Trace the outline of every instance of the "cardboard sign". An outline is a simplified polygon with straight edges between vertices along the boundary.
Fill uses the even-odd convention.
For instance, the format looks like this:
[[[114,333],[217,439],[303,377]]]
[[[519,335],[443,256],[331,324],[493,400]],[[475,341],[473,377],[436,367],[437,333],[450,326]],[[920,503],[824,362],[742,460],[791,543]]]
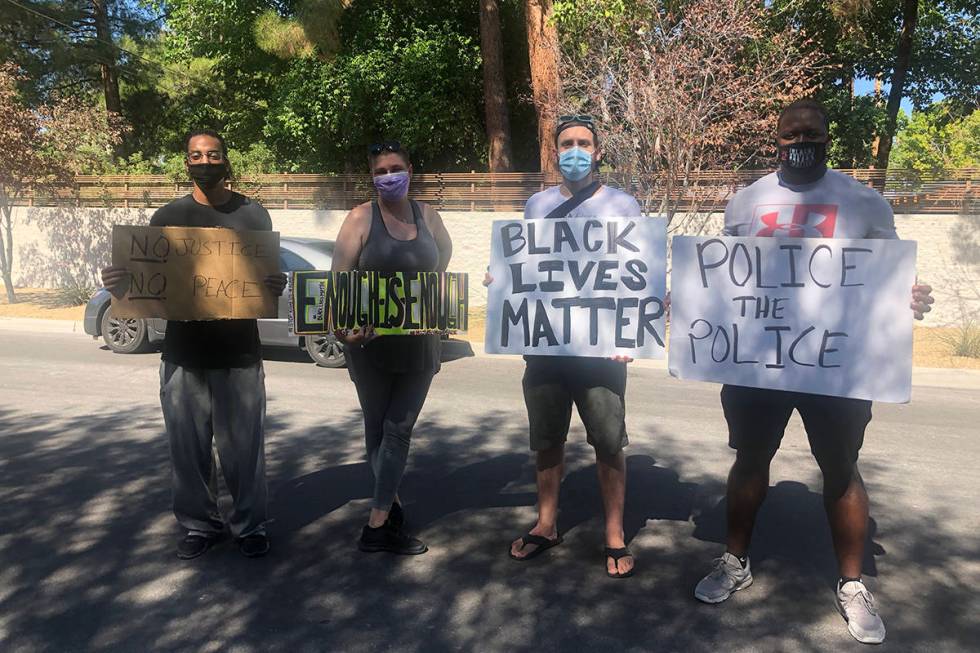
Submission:
[[[495,281],[489,286],[485,349],[489,353],[606,357],[617,355],[639,358],[664,358],[664,303],[666,272],[666,219],[647,217],[586,218],[495,221],[493,225],[490,273]]]
[[[263,283],[266,276],[279,273],[279,233],[263,231],[238,231],[220,228],[159,227],[115,225],[113,229],[112,265],[126,267],[130,273],[130,281],[125,297],[112,299],[114,316],[126,318],[163,318],[177,321],[277,317],[277,300]]]
[[[778,238],[716,238],[676,236],[672,243],[672,311],[669,366],[672,375],[680,378],[898,403],[909,402],[911,387],[912,333],[911,289],[915,281],[915,241]]]
[[[468,275],[464,273],[351,271],[347,272],[297,271],[290,274],[290,327],[293,333],[300,335],[330,333],[336,330],[349,330],[372,325],[378,335],[409,335],[427,333],[459,333],[468,330]]]

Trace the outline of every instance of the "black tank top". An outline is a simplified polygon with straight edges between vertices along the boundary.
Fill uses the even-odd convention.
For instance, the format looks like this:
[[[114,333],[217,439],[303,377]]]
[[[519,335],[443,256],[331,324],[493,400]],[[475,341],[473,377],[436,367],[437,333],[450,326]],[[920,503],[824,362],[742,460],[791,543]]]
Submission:
[[[403,272],[418,272],[435,271],[438,265],[439,257],[438,248],[433,237],[429,231],[421,214],[421,210],[416,200],[410,200],[417,236],[411,240],[399,240],[391,236],[384,222],[379,205],[376,201],[372,202],[372,222],[368,238],[361,251],[356,269],[366,271]]]
[[[392,237],[385,224],[377,201],[372,201],[372,221],[368,237],[358,258],[357,269],[365,271],[400,272],[422,272],[435,271],[439,262],[439,252],[434,238],[426,226],[420,207],[415,200],[410,200],[417,236],[411,240],[400,240]],[[370,363],[389,372],[398,373],[438,370],[440,366],[440,338],[437,334],[417,336],[379,336],[366,345],[362,351],[352,347],[353,356],[365,355]]]

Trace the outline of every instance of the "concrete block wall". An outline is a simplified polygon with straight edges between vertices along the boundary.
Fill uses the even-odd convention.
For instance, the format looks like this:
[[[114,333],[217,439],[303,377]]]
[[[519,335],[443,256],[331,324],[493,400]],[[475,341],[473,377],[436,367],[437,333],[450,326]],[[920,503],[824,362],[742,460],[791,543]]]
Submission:
[[[74,279],[96,286],[99,269],[108,262],[111,225],[115,223],[146,224],[153,209],[37,208],[19,207],[14,213],[15,259],[14,276],[17,286],[56,287],[68,285]],[[980,216],[936,215],[897,215],[896,222],[900,237],[918,241],[918,279],[932,284],[937,301],[934,312],[925,324],[935,326],[957,325],[971,317],[980,321]],[[462,212],[446,211],[441,213],[454,242],[454,254],[449,270],[470,273],[471,306],[485,306],[486,294],[481,282],[489,259],[492,221],[519,218],[522,214],[513,212]],[[274,228],[285,236],[335,239],[346,213],[342,211],[292,210],[271,210]],[[718,233],[722,224],[719,213],[709,221],[705,233]]]

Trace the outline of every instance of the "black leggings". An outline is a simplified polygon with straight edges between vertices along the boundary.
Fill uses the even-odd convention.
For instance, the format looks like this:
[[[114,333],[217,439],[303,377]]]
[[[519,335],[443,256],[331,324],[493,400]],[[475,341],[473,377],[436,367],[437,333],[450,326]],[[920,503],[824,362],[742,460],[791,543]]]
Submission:
[[[355,385],[364,417],[365,437],[368,459],[375,477],[373,507],[388,512],[396,496],[406,465],[413,429],[426,398],[435,370],[392,373],[375,366],[362,351],[349,348],[347,354],[349,373]]]

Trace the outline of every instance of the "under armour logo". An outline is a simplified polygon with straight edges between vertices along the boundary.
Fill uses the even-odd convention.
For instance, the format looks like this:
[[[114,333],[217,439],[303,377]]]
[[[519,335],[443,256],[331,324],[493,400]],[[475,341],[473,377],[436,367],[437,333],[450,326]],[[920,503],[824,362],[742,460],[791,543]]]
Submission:
[[[830,238],[834,236],[838,209],[838,205],[826,204],[799,204],[795,205],[760,205],[756,207],[752,225],[752,235],[763,237],[819,237]]]

